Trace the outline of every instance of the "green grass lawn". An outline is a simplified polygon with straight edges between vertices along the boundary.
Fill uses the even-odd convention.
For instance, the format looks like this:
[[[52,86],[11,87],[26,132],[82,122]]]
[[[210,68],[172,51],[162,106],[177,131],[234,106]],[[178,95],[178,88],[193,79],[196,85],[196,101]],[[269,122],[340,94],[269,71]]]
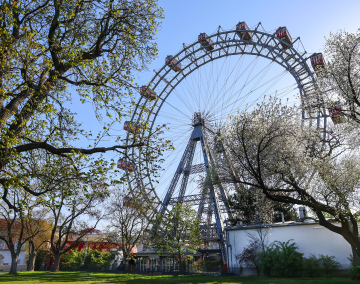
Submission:
[[[298,283],[305,283],[309,284],[316,283],[336,283],[340,284],[345,283],[357,283],[347,278],[277,278],[255,277],[238,277],[204,276],[201,275],[191,276],[182,275],[178,276],[156,275],[156,276],[132,274],[99,273],[81,272],[61,272],[57,273],[43,272],[21,272],[14,276],[7,273],[0,273],[0,282],[14,284],[49,283],[53,284],[58,283],[77,283],[81,284],[108,283],[151,283],[155,284],[170,283],[182,283],[191,284],[199,283],[203,284],[228,283],[259,283],[263,284],[268,283],[289,283],[293,284]]]

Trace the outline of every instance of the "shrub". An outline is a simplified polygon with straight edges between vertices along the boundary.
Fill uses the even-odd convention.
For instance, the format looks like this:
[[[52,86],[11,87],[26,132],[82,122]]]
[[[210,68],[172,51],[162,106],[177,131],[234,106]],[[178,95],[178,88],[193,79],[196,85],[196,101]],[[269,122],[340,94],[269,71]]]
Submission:
[[[321,254],[318,256],[311,254],[309,258],[304,258],[303,263],[303,271],[304,271],[303,275],[306,276],[310,277],[323,276],[332,276],[336,270],[337,271],[340,267],[340,263],[336,260],[334,256],[323,255]]]
[[[303,259],[303,276],[310,277],[315,277],[319,276],[320,268],[319,262],[317,256],[313,254],[311,254],[310,257],[306,258]]]
[[[278,275],[282,277],[289,277],[294,276],[301,270],[302,266],[303,254],[297,251],[298,247],[293,243],[289,243],[293,240],[290,240],[286,242],[281,242],[277,241],[273,242],[270,246],[258,254],[260,262],[260,269],[265,275],[269,276],[274,275]]]
[[[339,270],[340,266],[340,263],[337,261],[336,260],[335,256],[331,256],[325,255],[320,254],[318,260],[319,258],[319,264],[320,268],[325,275],[326,276],[331,276],[333,275],[335,271]]]
[[[85,248],[81,249],[83,250],[77,251],[77,249],[74,249],[67,253],[61,256],[62,263],[61,264],[62,268],[67,269],[77,269],[82,268],[87,252]]]
[[[241,254],[237,255],[236,254],[236,259],[239,261],[241,268],[244,263],[246,267],[251,268],[255,268],[257,272],[258,275],[260,275],[260,271],[259,264],[260,260],[259,259],[259,253],[261,250],[261,246],[259,241],[258,240],[254,240],[250,242],[248,246],[244,248]]]
[[[62,268],[67,269],[79,269],[83,268],[87,269],[106,270],[110,268],[110,264],[113,258],[114,253],[106,250],[102,251],[95,250],[83,248],[82,250],[78,251],[75,249],[66,254],[62,256]]]
[[[354,261],[353,257],[352,256],[348,258],[350,261],[349,274],[351,278],[351,279],[356,280],[354,279],[359,280],[360,280],[360,266],[357,266]]]
[[[89,251],[85,258],[84,264],[85,268],[104,270],[105,270],[109,269],[110,265],[112,259],[114,254],[108,251],[102,251],[92,250],[90,251]]]

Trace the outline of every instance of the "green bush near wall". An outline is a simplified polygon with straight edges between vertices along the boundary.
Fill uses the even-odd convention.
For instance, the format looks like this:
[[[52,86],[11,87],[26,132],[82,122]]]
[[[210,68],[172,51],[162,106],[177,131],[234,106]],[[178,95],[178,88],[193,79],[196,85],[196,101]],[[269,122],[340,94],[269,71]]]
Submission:
[[[104,270],[108,270],[116,252],[112,252],[104,250],[102,251],[83,248],[81,251],[74,250],[62,256],[62,260],[61,267],[63,269],[85,269]]]
[[[290,240],[286,242],[276,241],[272,243],[262,251],[258,253],[260,264],[259,266],[262,273],[267,276],[293,277],[296,276],[315,277],[324,276],[333,276],[336,271],[340,269],[340,264],[336,260],[334,256],[323,255],[321,254],[317,255],[313,254],[306,258],[302,253],[298,252],[298,246]],[[356,268],[353,274],[356,274]],[[359,276],[360,274],[360,268],[359,270]]]

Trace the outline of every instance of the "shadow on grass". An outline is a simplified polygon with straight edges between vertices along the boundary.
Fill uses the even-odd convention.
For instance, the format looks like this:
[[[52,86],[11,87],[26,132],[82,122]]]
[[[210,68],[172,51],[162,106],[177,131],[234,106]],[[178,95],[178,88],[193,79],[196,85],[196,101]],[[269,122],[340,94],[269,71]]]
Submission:
[[[106,283],[144,283],[155,284],[170,283],[203,284],[207,283],[211,284],[226,283],[257,283],[261,284],[270,283],[287,283],[291,284],[300,283],[313,284],[320,283],[324,284],[331,283],[337,284],[350,283],[355,283],[348,278],[300,278],[285,279],[279,278],[253,277],[222,277],[218,276],[186,275],[178,275],[174,276],[170,275],[158,275],[154,276],[150,275],[128,274],[106,273],[76,272],[61,272],[57,273],[43,272],[21,272],[16,275],[10,275],[7,273],[0,273],[0,282],[5,283],[17,284],[34,283],[49,283],[53,284],[58,283],[79,283],[83,284]]]

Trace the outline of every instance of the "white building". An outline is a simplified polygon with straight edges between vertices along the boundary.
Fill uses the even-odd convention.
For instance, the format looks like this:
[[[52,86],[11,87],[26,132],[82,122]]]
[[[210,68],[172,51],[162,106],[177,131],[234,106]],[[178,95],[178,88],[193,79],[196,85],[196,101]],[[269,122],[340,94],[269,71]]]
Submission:
[[[269,229],[269,232],[267,236],[267,245],[268,245],[275,241],[286,242],[292,238],[298,247],[298,251],[304,254],[304,257],[308,257],[312,254],[320,254],[334,256],[344,269],[350,266],[348,258],[352,253],[351,247],[347,241],[341,236],[312,221],[304,222],[294,222],[289,222],[266,225]],[[248,246],[251,239],[250,235],[256,235],[259,228],[264,228],[264,226],[241,226],[239,227],[231,227],[226,229],[227,251],[227,256],[228,272],[233,273],[240,273],[239,269],[240,265],[236,257],[238,255],[242,252],[244,248]],[[252,269],[243,268],[242,275],[255,275],[256,271]]]
[[[12,260],[10,251],[7,247],[6,243],[4,241],[0,240],[0,271],[10,271],[11,264]],[[19,257],[17,262],[18,264],[17,269],[18,267],[18,271],[22,271],[27,269],[26,260],[26,256],[24,252],[22,252],[24,251],[20,252]]]

